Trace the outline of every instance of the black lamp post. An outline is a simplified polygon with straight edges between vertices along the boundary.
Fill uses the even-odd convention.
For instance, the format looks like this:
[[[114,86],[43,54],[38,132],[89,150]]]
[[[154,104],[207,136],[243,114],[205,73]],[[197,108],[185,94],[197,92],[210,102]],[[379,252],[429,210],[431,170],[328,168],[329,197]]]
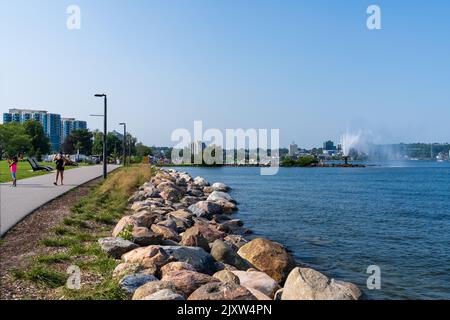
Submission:
[[[104,123],[103,144],[103,176],[105,180],[107,177],[107,95],[105,94],[95,94],[95,97],[100,97],[104,98],[104,114],[102,115],[93,115],[96,116],[102,116],[104,119]]]
[[[119,123],[120,126],[121,124],[124,128],[123,141],[123,164],[125,167],[126,163],[126,131],[127,133],[126,128],[126,123]]]

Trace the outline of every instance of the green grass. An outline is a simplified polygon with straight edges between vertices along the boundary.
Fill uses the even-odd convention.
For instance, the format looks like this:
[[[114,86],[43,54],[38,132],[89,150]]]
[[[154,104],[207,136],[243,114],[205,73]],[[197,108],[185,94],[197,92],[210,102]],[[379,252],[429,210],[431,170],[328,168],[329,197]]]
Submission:
[[[36,261],[37,262],[43,264],[53,264],[65,262],[70,260],[71,258],[71,256],[69,254],[65,253],[56,253],[58,254],[53,254],[43,255],[37,256]]]
[[[51,174],[53,172],[49,172],[43,171],[33,172],[30,164],[26,160],[18,162],[17,173],[17,179],[19,180],[32,177],[39,176],[47,174]],[[0,183],[3,183],[12,181],[11,175],[10,173],[9,166],[6,160],[2,160],[0,163]],[[52,162],[40,162],[39,164],[55,168],[55,164]],[[84,166],[89,165],[84,163],[80,163],[79,166]],[[66,167],[67,170],[69,170],[77,167]]]
[[[78,300],[122,300],[128,298],[120,287],[117,280],[112,278],[113,269],[121,262],[110,257],[102,251],[97,241],[102,237],[110,236],[113,225],[119,218],[125,214],[128,199],[131,193],[151,177],[151,172],[148,166],[134,166],[125,168],[121,168],[110,174],[107,180],[91,190],[89,195],[80,200],[72,209],[72,215],[65,218],[61,224],[54,229],[54,234],[40,242],[45,246],[52,248],[68,248],[62,253],[46,254],[33,257],[30,269],[15,272],[15,277],[43,284],[50,288],[59,288],[54,294],[65,299]],[[81,290],[71,290],[60,286],[64,285],[62,275],[66,276],[54,268],[55,264],[65,264],[59,268],[73,264],[81,268],[83,274],[94,274],[100,278],[99,282],[82,287]]]
[[[28,280],[51,288],[57,288],[63,286],[66,282],[68,278],[68,275],[50,268],[48,268],[41,266],[36,266],[31,269],[26,271],[16,270],[13,274],[16,279],[24,280]]]
[[[70,237],[51,237],[53,238],[48,238],[41,241],[42,244],[47,247],[68,247],[76,243],[76,240]]]
[[[83,288],[80,290],[70,290],[66,288],[63,289],[63,294],[67,299],[74,300],[109,300],[107,301],[116,300],[125,300],[128,298],[125,292],[120,288],[118,280],[110,277],[104,279],[101,283],[96,286],[92,288]]]

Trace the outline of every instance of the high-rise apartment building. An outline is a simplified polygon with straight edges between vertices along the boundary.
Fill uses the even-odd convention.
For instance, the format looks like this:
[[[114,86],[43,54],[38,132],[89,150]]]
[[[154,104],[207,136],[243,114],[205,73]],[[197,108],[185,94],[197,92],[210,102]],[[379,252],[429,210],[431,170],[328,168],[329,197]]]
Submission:
[[[3,113],[3,123],[15,122],[19,123],[23,123],[29,120],[34,120],[41,123],[44,131],[50,140],[52,152],[56,152],[60,150],[62,144],[67,136],[74,130],[87,129],[87,122],[76,120],[72,118],[66,118],[62,119],[60,114],[49,113],[43,110],[15,109],[10,109],[8,113]]]

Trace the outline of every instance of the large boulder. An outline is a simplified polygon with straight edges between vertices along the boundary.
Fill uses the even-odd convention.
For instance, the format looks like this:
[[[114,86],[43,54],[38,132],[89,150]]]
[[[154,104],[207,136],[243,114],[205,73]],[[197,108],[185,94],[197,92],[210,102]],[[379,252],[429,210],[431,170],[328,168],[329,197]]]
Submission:
[[[163,226],[168,228],[174,231],[178,230],[177,229],[177,225],[174,219],[173,219],[169,217],[164,220],[158,222],[157,225],[159,226]]]
[[[177,185],[172,182],[163,182],[158,185],[157,188],[162,199],[171,201],[180,200],[183,196],[184,195],[182,191]]]
[[[172,271],[167,273],[163,276],[161,280],[169,282],[173,284],[177,289],[177,291],[181,291],[185,296],[188,296],[197,289],[203,285],[212,282],[218,282],[219,280],[208,275],[192,271],[186,270],[180,270],[176,271]]]
[[[244,272],[246,271],[232,271],[239,279],[241,285],[247,288],[251,288],[255,289],[272,298],[276,291],[280,289],[280,287],[277,282],[270,277],[266,274],[262,272],[256,271]]]
[[[284,300],[358,300],[361,298],[362,294],[359,288],[355,285],[351,283],[330,279],[316,270],[305,268],[301,268],[297,267],[290,273],[286,281],[281,298]]]
[[[226,270],[222,270],[217,272],[212,276],[215,278],[216,278],[222,282],[226,283],[228,282],[232,282],[239,285],[240,283],[239,277],[236,276],[233,272]]]
[[[234,203],[236,203],[236,201],[227,193],[219,191],[215,191],[209,195],[207,199],[207,201],[216,201],[223,200],[228,201]]]
[[[186,230],[183,234],[182,239],[186,238],[190,236],[202,235],[208,242],[213,242],[218,239],[223,239],[226,235],[225,233],[220,231],[215,228],[210,224],[202,221],[202,222],[199,221],[194,224],[194,226]]]
[[[182,199],[181,199],[180,203],[187,207],[188,207],[200,201],[201,200],[197,197],[191,196],[186,196]]]
[[[218,182],[216,183],[215,183],[211,186],[214,191],[217,191],[226,192],[230,191],[231,188],[225,184],[223,183]]]
[[[258,290],[251,288],[247,288],[248,291],[258,300],[266,301],[271,300],[275,300],[271,298]]]
[[[161,267],[170,262],[171,262],[171,258],[169,254],[160,246],[149,246],[135,249],[129,252],[122,256],[123,262],[132,263],[136,263],[142,265],[146,269],[152,269],[154,273],[157,273]]]
[[[131,206],[131,210],[136,211],[134,212],[139,212],[147,210],[150,211],[154,210],[163,206],[163,202],[164,200],[160,198],[152,198],[150,199],[146,199],[142,201],[138,201],[133,203]]]
[[[214,202],[222,207],[222,212],[225,214],[231,214],[236,211],[238,210],[238,208],[235,203],[223,199],[219,199]]]
[[[181,245],[191,247],[199,247],[203,249],[207,252],[210,252],[210,248],[209,243],[206,238],[204,238],[202,234],[197,234],[195,235],[189,235],[183,236],[181,243]]]
[[[139,274],[134,274],[130,275],[126,275],[119,281],[119,285],[128,295],[132,296],[137,289],[145,284],[149,282],[155,281],[159,281],[158,280],[155,276],[151,275]]]
[[[156,281],[152,282],[149,282],[137,288],[133,295],[132,300],[141,300],[159,291],[167,289],[175,293],[180,294],[182,293],[178,291],[178,290],[173,283],[165,281]]]
[[[185,262],[192,265],[197,271],[207,274],[213,274],[216,270],[215,263],[213,257],[200,247],[196,247],[170,246],[163,246],[160,248],[169,255],[178,261]]]
[[[132,250],[137,249],[138,245],[127,240],[121,239],[123,238],[117,238],[109,237],[107,238],[99,238],[98,242],[102,250],[112,257],[116,259],[118,259],[124,254]]]
[[[185,300],[184,296],[180,295],[181,294],[176,293],[169,289],[164,289],[159,291],[145,297],[140,300],[149,300],[168,301],[174,301]]]
[[[169,216],[172,217],[182,218],[183,219],[192,221],[193,215],[193,213],[186,209],[179,209],[181,210],[177,210],[170,213]]]
[[[156,245],[161,244],[162,236],[149,230],[148,228],[144,227],[134,227],[131,233],[132,234],[133,242],[139,245],[139,246],[143,246]]]
[[[176,241],[177,242],[181,240],[180,236],[173,230],[165,226],[155,224],[151,226],[151,230],[155,233],[160,235],[163,239]]]
[[[161,268],[161,275],[163,276],[168,273],[173,271],[186,270],[192,271],[196,271],[196,269],[191,265],[185,262],[175,261],[177,262],[173,262],[169,263]]]
[[[199,198],[204,196],[204,192],[203,191],[199,189],[194,185],[193,187],[188,187],[188,188],[186,192],[187,195]]]
[[[114,237],[118,237],[119,234],[123,231],[129,229],[135,228],[140,226],[138,222],[138,221],[131,216],[124,216],[124,217],[120,219],[113,230],[112,235]]]
[[[238,255],[245,259],[259,270],[266,273],[279,283],[281,283],[285,280],[289,273],[295,266],[295,261],[282,245],[262,238],[258,238],[251,241],[240,248],[238,252]]]
[[[189,296],[188,300],[256,300],[256,298],[249,290],[244,287],[231,282],[224,283],[222,282],[213,282],[204,285],[197,289]]]
[[[117,265],[113,272],[113,277],[116,278],[123,278],[124,276],[139,273],[145,269],[142,265],[135,263],[125,263],[125,262],[118,265]]]
[[[214,202],[210,201],[199,201],[188,208],[192,213],[198,217],[203,217],[208,219],[212,217],[213,215],[222,213],[222,207]]]
[[[234,266],[240,270],[246,270],[252,267],[250,263],[241,257],[234,251],[232,247],[222,240],[218,239],[212,245],[210,253],[216,261],[228,264]]]
[[[153,224],[158,220],[162,217],[161,216],[153,212],[145,210],[136,213],[130,216],[138,223],[139,226],[147,227],[145,228],[150,228],[152,224]]]
[[[225,232],[232,234],[240,234],[246,228],[242,228],[243,224],[242,220],[238,219],[229,219],[231,220],[224,221],[220,223],[221,230],[225,230]]]
[[[194,185],[200,187],[204,187],[209,186],[209,184],[206,179],[205,179],[202,177],[196,177],[194,180]]]

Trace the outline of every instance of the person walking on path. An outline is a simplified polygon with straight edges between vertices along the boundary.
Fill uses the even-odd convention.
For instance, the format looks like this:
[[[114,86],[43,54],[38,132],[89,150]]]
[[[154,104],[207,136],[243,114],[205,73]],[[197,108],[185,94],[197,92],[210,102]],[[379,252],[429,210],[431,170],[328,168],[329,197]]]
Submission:
[[[17,178],[16,173],[17,175],[17,169],[18,159],[15,155],[12,159],[13,160],[8,160],[9,168],[10,168],[11,176],[13,180],[11,187],[17,187]]]
[[[56,174],[56,180],[54,183],[55,186],[59,185],[58,184],[58,179],[60,176],[61,184],[62,185],[64,185],[63,181],[64,175],[64,168],[67,161],[62,152],[61,152],[57,155],[56,155],[53,161],[55,162],[56,166],[57,173]]]

